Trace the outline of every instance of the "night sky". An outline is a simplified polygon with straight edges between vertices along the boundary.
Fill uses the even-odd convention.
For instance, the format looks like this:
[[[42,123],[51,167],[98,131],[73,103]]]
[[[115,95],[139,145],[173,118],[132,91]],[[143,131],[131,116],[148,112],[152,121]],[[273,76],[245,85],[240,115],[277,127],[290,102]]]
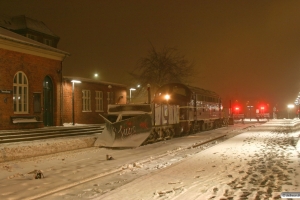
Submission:
[[[233,1],[221,0],[217,1],[185,0],[88,0],[84,1],[66,0],[28,0],[24,1],[16,0],[0,0],[1,14],[14,16],[23,14],[30,18],[42,21],[56,34],[61,38],[57,48],[71,53],[71,57],[65,59],[63,74],[67,76],[78,76],[92,79],[94,73],[99,73],[99,80],[122,83],[131,87],[127,73],[136,66],[140,58],[146,56],[152,44],[158,50],[165,46],[174,47],[190,61],[194,63],[197,72],[193,78],[192,85],[217,92],[223,97],[225,103],[239,101],[243,106],[247,100],[252,104],[263,102],[268,103],[272,108],[276,103],[284,109],[288,103],[293,103],[300,89],[300,0],[267,0],[241,0]]]

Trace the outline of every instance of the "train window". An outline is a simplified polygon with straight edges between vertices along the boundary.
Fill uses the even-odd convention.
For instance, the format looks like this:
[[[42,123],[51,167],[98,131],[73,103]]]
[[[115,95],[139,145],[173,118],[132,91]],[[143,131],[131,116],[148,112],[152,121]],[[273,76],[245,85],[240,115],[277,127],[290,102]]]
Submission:
[[[199,101],[203,101],[203,96],[199,95],[197,95],[197,100]]]

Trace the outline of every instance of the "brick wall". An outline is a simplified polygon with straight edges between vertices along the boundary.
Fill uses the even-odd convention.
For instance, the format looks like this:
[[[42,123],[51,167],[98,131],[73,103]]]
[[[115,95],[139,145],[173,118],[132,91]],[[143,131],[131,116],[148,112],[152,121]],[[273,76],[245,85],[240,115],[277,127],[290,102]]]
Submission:
[[[126,104],[126,88],[124,87],[113,85],[111,89],[108,88],[108,84],[104,84],[96,82],[83,82],[81,83],[75,83],[74,90],[74,107],[75,123],[82,124],[95,124],[104,123],[104,120],[98,114],[106,114],[107,112],[108,99],[107,92],[114,92],[114,102],[111,102],[111,104]],[[72,104],[72,83],[68,80],[64,80],[63,83],[63,123],[72,123],[72,109],[73,111]],[[91,111],[82,111],[82,104],[83,106],[82,97],[82,90],[91,90]],[[96,102],[95,98],[96,92],[95,91],[103,91],[103,112],[96,112]]]
[[[38,116],[43,121],[43,110],[39,113],[34,113],[33,108],[33,93],[41,93],[41,102],[43,108],[43,82],[46,76],[48,76],[52,79],[53,85],[53,125],[60,125],[61,120],[60,113],[60,91],[61,69],[61,61],[54,60],[17,52],[6,50],[0,48],[0,90],[13,90],[13,79],[15,75],[18,71],[22,71],[26,74],[28,81],[29,96],[28,99],[29,106],[29,110],[28,114],[15,114],[13,108],[13,94],[0,94],[0,129],[14,129],[31,128],[42,127],[44,123],[13,124],[10,118],[12,116]]]

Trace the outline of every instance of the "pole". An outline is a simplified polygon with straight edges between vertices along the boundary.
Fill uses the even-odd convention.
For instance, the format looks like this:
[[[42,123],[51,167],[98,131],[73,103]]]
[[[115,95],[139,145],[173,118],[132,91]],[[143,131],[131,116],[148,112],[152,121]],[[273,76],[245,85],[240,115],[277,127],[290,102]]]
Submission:
[[[230,101],[230,117],[234,116],[232,114],[232,113],[231,100]]]
[[[151,94],[150,85],[148,82],[147,86],[148,92],[148,104],[152,103],[151,102]]]
[[[75,124],[75,120],[74,105],[74,82],[72,82],[72,120],[74,126]]]
[[[130,96],[129,103],[131,103],[131,88],[130,91]]]

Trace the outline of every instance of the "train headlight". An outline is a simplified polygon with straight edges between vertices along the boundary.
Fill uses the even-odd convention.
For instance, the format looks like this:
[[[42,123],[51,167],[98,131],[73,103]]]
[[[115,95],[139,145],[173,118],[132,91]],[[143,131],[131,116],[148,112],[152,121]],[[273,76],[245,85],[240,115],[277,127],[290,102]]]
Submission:
[[[166,94],[164,97],[166,101],[167,99],[167,102],[170,98],[170,95]]]

